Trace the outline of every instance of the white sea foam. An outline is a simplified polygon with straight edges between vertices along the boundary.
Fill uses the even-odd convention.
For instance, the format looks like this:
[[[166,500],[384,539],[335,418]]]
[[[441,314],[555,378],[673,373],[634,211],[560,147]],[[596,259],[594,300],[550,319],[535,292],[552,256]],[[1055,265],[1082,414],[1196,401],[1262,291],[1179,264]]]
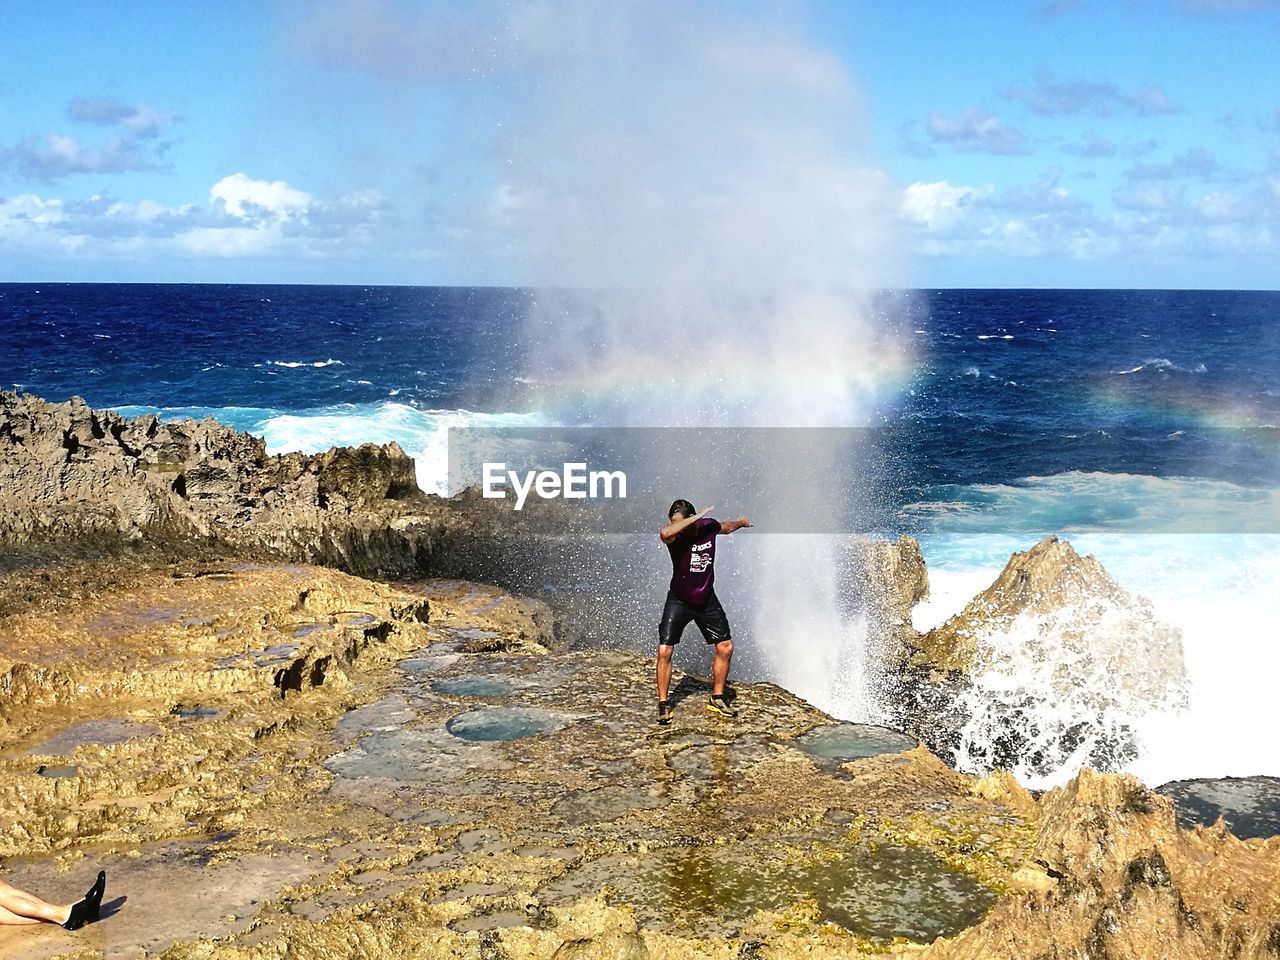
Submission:
[[[1197,363],[1190,366],[1181,366],[1166,358],[1151,358],[1130,369],[1116,371],[1116,375],[1131,375],[1146,372],[1163,373],[1167,374],[1172,373],[1203,374],[1207,372],[1206,366],[1202,363]]]
[[[311,367],[316,368],[322,368],[334,365],[343,365],[343,361],[331,358],[321,361],[276,361],[278,360],[267,361],[267,365],[289,368]],[[261,364],[255,364],[255,366],[261,366]]]
[[[1014,335],[1004,334],[987,334],[985,335],[978,335],[978,340],[988,340],[993,339],[1010,340],[1014,339]]]
[[[269,408],[234,407],[176,407],[124,406],[111,408],[128,417],[154,413],[165,420],[212,417],[222,423],[264,438],[268,454],[322,452],[334,446],[358,446],[365,443],[384,444],[395,440],[415,462],[415,474],[419,487],[427,493],[447,495],[448,491],[448,437],[450,428],[518,427],[543,425],[547,422],[537,414],[480,412],[463,409],[421,409],[391,400],[378,403],[340,404],[303,411],[286,412]]]
[[[385,401],[374,404],[344,404],[301,413],[279,413],[262,420],[249,429],[267,439],[267,453],[280,453],[289,451],[320,452],[332,446],[357,446],[363,443],[384,443],[395,441],[414,459],[418,484],[425,492],[446,495],[448,491],[448,437],[450,428],[514,427],[539,425],[545,421],[536,414],[479,412],[462,409],[421,409],[402,403]]]

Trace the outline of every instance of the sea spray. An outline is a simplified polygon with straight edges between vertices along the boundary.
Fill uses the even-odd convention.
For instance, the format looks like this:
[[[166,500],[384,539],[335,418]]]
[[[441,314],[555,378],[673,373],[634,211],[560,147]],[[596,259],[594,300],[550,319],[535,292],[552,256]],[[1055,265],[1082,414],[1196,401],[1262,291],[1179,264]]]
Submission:
[[[1273,643],[1276,597],[1280,595],[1280,537],[1275,534],[1086,532],[1079,525],[1099,520],[1079,502],[1053,492],[1078,485],[1077,475],[1039,478],[1056,529],[1064,530],[1080,554],[1093,554],[1121,586],[1150,601],[1153,617],[1182,631],[1186,682],[1163,698],[1131,696],[1125,685],[1156,675],[1164,665],[1132,659],[1120,666],[1105,656],[1106,632],[1086,648],[1073,647],[1063,636],[1064,624],[1045,617],[983,636],[984,655],[963,705],[968,712],[957,762],[974,773],[1005,764],[1031,785],[1050,786],[1065,782],[1082,766],[1133,773],[1152,785],[1189,777],[1253,776],[1280,770],[1280,745],[1259,732],[1269,727],[1275,677],[1280,671],[1280,649]],[[938,625],[994,580],[1012,550],[1026,549],[1036,537],[969,533],[958,514],[947,519],[954,533],[928,535],[921,544],[930,569],[931,597],[913,610],[915,627],[922,631]],[[1141,507],[1145,515],[1197,517],[1208,528],[1226,528],[1240,511],[1256,517],[1262,492],[1202,479],[1111,477],[1098,475],[1093,484],[1110,491],[1119,514]],[[1027,515],[1026,490],[1006,488],[990,509]],[[988,502],[992,491],[974,491],[959,498]]]
[[[501,141],[503,222],[524,252],[540,290],[527,327],[528,378],[541,386],[537,408],[559,424],[622,427],[857,427],[874,423],[909,369],[908,342],[894,331],[895,301],[878,293],[898,281],[894,188],[874,162],[856,85],[838,60],[813,40],[804,26],[775,13],[718,13],[712,5],[574,3],[554,62],[539,69],[537,90]],[[860,625],[841,611],[835,535],[802,535],[764,527],[734,537],[719,581],[740,647],[734,674],[777,680],[844,719],[876,719]],[[726,467],[697,469],[674,457],[660,465],[670,484],[665,500],[651,505],[655,533],[671,498],[695,497],[725,519],[788,499],[786,468],[748,484]],[[619,583],[599,582],[631,646],[647,646],[659,610],[666,558],[650,531],[651,548],[616,547],[634,559],[615,576],[635,582],[627,612]],[[836,504],[867,478],[836,470],[835,451],[819,451],[809,468],[836,477],[827,510],[832,531],[850,529]]]
[[[1014,621],[985,628],[976,636],[977,657],[961,697],[961,708],[967,719],[959,733],[955,762],[960,769],[982,776],[996,769],[1010,769],[1024,785],[1045,789],[1062,783],[1082,767],[1107,771],[1124,770],[1142,754],[1141,728],[1148,718],[1175,712],[1186,707],[1187,687],[1180,665],[1153,654],[1167,649],[1157,623],[1108,599],[1097,598],[1082,607],[1017,617]]]

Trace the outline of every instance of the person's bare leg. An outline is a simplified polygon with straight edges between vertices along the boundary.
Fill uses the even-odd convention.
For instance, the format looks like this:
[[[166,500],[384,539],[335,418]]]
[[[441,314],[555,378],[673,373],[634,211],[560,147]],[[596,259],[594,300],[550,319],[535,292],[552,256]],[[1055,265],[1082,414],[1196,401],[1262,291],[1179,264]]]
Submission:
[[[715,653],[712,668],[712,697],[723,695],[725,685],[729,671],[732,654],[734,649],[732,639],[719,642],[715,646]]]
[[[673,645],[665,645],[659,644],[658,651],[656,673],[658,700],[663,703],[668,700],[669,689],[672,671],[672,657],[674,649]]]
[[[18,919],[10,920],[0,915],[0,923],[50,922],[60,924],[67,922],[71,913],[71,905],[59,905],[53,904],[8,884],[0,880],[0,909]]]
[[[46,922],[35,918],[19,916],[3,908],[0,908],[0,926],[9,925],[30,925],[41,924]]]

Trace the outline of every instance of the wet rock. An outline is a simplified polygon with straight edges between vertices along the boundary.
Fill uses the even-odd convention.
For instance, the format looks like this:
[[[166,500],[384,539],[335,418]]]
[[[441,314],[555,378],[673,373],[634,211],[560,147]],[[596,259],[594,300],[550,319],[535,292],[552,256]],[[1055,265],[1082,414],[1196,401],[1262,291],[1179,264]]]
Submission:
[[[1085,956],[1140,960],[1176,957],[1265,957],[1273,954],[1273,920],[1280,908],[1279,849],[1242,842],[1224,831],[1185,831],[1178,827],[1171,802],[1130,777],[1083,772],[1068,785],[1046,794],[1040,802],[1041,822],[1029,859],[1056,881],[1038,891],[1000,901],[984,922],[949,941],[939,941],[921,955],[930,959],[1001,956]]]
[[[1195,779],[1171,782],[1158,787],[1156,791],[1174,801],[1179,822],[1184,828],[1196,825],[1211,826],[1221,818],[1234,835],[1243,839],[1280,836],[1280,778],[1265,776],[1240,778]]]
[[[500,679],[485,677],[457,677],[459,678],[444,679],[433,682],[430,688],[435,692],[449,696],[472,697],[486,699],[494,699],[508,696],[513,692],[510,684]]]
[[[911,750],[917,746],[916,740],[901,733],[887,728],[863,724],[841,723],[817,727],[793,741],[794,745],[808,754],[822,761],[840,762]]]
[[[563,726],[567,719],[552,712],[535,708],[505,706],[501,707],[485,707],[469,711],[451,718],[445,726],[450,734],[463,740],[480,741],[504,741],[520,739],[551,733]]]
[[[968,604],[963,611],[921,637],[914,661],[939,672],[970,672],[981,662],[983,634],[994,628],[1006,627],[1020,619],[1042,617],[1047,628],[1058,628],[1081,642],[1091,642],[1095,654],[1113,659],[1115,667],[1123,672],[1131,691],[1138,696],[1163,694],[1168,685],[1185,679],[1180,630],[1155,621],[1149,601],[1126,592],[1092,556],[1080,557],[1068,542],[1051,535],[1027,551],[1013,554],[998,578]],[[1105,624],[1109,634],[1099,637],[1097,633]]]
[[[541,903],[562,906],[607,885],[617,891],[614,898],[634,909],[641,928],[656,929],[705,940],[740,934],[758,911],[780,912],[798,903],[814,902],[821,921],[832,922],[873,942],[888,943],[897,937],[926,942],[977,923],[995,898],[991,891],[961,873],[949,869],[928,852],[882,845],[875,849],[843,844],[814,849],[819,837],[807,836],[805,854],[788,854],[784,848],[762,841],[658,850],[641,856],[613,855],[576,868],[539,890]]]
[[[1009,767],[1030,778],[1044,776],[1060,768],[1119,769],[1136,754],[1136,722],[1151,711],[1175,709],[1186,701],[1181,631],[1155,620],[1149,601],[1126,592],[1092,556],[1080,557],[1068,542],[1051,536],[1024,552],[1014,554],[997,579],[958,614],[918,638],[907,659],[896,664],[898,682],[893,718],[946,758],[976,772]]]
[[[903,536],[894,541],[855,537],[843,542],[842,572],[846,602],[851,612],[866,619],[868,639],[882,660],[896,662],[906,657],[918,640],[910,618],[913,607],[928,596],[929,588],[927,569],[918,543],[913,537]]]
[[[82,747],[98,747],[124,743],[136,738],[152,736],[160,731],[153,725],[120,719],[88,720],[63,730],[26,750],[27,755],[44,756],[67,756]]]

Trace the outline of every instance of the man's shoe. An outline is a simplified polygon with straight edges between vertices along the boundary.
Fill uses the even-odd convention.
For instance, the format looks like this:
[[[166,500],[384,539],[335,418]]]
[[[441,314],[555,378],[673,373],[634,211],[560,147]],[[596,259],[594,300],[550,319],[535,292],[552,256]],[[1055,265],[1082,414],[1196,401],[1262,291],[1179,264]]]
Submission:
[[[673,707],[669,701],[660,701],[658,707],[657,723],[661,725],[669,725],[673,716]]]
[[[738,716],[738,711],[726,701],[722,695],[717,696],[712,696],[707,705],[708,710],[730,718]]]

